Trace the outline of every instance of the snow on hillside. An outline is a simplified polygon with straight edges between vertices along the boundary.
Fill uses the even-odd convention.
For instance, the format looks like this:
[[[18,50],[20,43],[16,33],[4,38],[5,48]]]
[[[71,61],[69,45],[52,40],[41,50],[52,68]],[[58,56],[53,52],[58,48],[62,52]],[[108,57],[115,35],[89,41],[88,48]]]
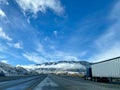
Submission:
[[[71,74],[76,73],[84,73],[86,71],[86,67],[90,66],[89,65],[89,63],[88,62],[84,62],[78,61],[80,62],[74,61],[61,61],[57,62],[49,62],[41,64],[33,65],[17,65],[22,67],[25,68],[30,71],[30,70],[34,70],[38,72],[39,73],[55,73],[57,74],[60,73],[58,74],[63,73],[73,73]]]
[[[33,70],[39,68],[53,68],[66,69],[81,69],[79,68],[84,69],[85,69],[85,66],[81,65],[82,64],[70,63],[60,63],[56,64],[46,65],[45,64],[37,65],[30,65],[26,66],[26,65],[21,66],[28,69],[32,69]]]
[[[27,73],[28,71],[25,69],[21,67],[15,67],[5,63],[1,62],[0,63],[0,75],[4,75],[3,74],[6,76],[14,76],[23,75]]]
[[[0,75],[3,75],[4,72],[5,76],[15,76],[22,75],[26,75],[30,74],[29,75],[33,74],[42,73],[48,74],[48,73],[63,74],[67,74],[65,73],[70,74],[77,74],[84,73],[86,70],[86,66],[87,68],[90,64],[87,62],[81,61],[83,62],[79,61],[80,62],[74,61],[61,61],[57,62],[47,62],[42,64],[30,65],[18,65],[15,67],[5,63],[1,62],[0,63]]]

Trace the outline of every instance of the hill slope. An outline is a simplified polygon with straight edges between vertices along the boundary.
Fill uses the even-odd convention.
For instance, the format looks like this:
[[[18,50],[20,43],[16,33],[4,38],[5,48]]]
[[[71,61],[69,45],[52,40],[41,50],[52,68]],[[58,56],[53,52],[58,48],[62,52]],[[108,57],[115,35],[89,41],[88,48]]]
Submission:
[[[87,67],[90,67],[91,63],[84,61],[60,61],[56,62],[48,62],[40,64],[25,66],[21,66],[27,69],[28,70],[34,70],[39,73],[48,73],[63,74],[82,74],[80,73],[84,74],[86,70]]]

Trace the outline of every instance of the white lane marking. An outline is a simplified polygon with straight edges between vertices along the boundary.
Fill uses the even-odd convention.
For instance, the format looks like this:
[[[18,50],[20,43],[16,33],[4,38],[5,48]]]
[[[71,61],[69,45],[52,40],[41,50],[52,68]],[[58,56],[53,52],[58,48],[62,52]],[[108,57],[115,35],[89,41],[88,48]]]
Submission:
[[[53,81],[53,80],[48,77],[47,77],[33,90],[43,90],[44,87],[52,87],[50,88],[54,87],[52,88],[57,87],[59,86]]]

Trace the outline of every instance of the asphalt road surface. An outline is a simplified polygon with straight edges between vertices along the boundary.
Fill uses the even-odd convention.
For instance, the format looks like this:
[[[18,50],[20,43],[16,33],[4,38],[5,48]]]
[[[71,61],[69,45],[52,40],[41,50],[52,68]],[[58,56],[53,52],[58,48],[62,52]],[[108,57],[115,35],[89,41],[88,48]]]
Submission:
[[[24,78],[16,79],[18,80],[13,80],[2,82],[0,82],[0,90],[33,90],[33,88],[39,84],[44,78],[46,78],[47,75],[40,75],[38,76],[33,76]]]
[[[71,78],[56,76],[52,75],[48,75],[34,90],[120,90],[120,86],[119,85],[115,85],[100,83],[91,82],[87,82],[81,79],[82,80],[78,79],[80,80],[73,80],[74,78],[69,79]]]
[[[70,78],[68,78],[63,76],[47,75],[41,75],[39,76],[35,76],[27,78],[15,80],[3,82],[0,82],[0,90],[120,90],[120,85],[115,85],[109,84],[99,83],[88,81],[84,81],[83,79],[79,79],[77,80],[73,78],[68,77]]]

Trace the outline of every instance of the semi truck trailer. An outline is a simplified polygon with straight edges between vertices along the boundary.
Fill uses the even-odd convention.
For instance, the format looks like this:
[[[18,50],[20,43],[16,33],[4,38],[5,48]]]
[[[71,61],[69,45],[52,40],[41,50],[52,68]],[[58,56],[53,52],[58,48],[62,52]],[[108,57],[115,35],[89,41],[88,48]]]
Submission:
[[[115,57],[117,58],[114,58],[102,61],[98,62],[92,64],[90,70],[89,68],[87,72],[89,72],[88,75],[86,73],[86,77],[87,75],[90,79],[91,77],[91,80],[99,82],[114,82],[115,81],[120,82],[120,57]]]

